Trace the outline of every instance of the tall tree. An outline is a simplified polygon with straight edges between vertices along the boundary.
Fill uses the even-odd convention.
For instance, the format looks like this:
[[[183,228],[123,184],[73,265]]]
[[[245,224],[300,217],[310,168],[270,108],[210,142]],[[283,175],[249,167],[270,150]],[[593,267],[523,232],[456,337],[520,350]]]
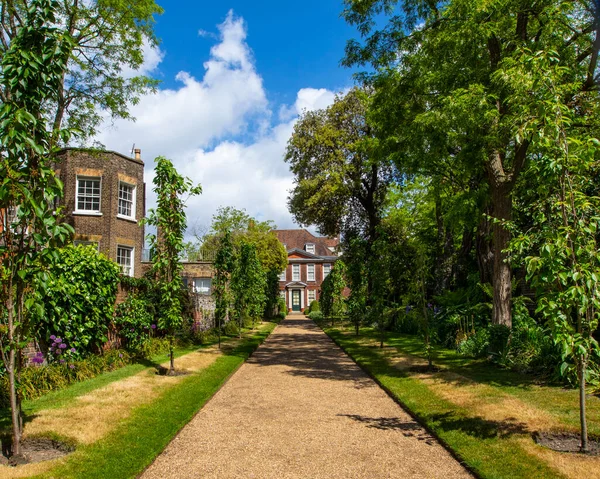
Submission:
[[[152,272],[157,282],[160,297],[159,312],[159,326],[168,332],[170,361],[169,375],[174,374],[174,336],[176,328],[182,324],[182,287],[181,276],[183,268],[180,258],[184,245],[184,234],[187,227],[184,195],[192,196],[200,194],[202,190],[200,186],[194,186],[191,180],[180,175],[174,167],[171,161],[164,157],[156,157],[156,162],[153,192],[157,193],[157,208],[150,210],[145,223],[156,227],[157,231],[156,235],[149,235],[150,244],[155,253],[153,257]]]
[[[215,274],[213,289],[213,296],[215,300],[215,315],[218,338],[219,350],[221,346],[221,330],[224,319],[228,317],[231,303],[231,287],[230,283],[231,277],[234,267],[234,254],[229,231],[226,231],[220,243],[214,264]]]
[[[53,126],[53,130],[57,131],[65,121],[67,126],[78,129],[85,137],[93,136],[103,119],[103,113],[109,113],[112,118],[130,118],[129,106],[136,103],[142,94],[154,88],[157,82],[144,74],[136,73],[144,61],[144,49],[156,47],[157,41],[153,28],[155,15],[163,12],[154,0],[138,0],[134,2],[107,0],[82,1],[78,0],[62,0],[56,3],[56,19],[55,28],[73,39],[69,55],[68,68],[62,73],[56,96],[46,98],[43,107],[43,112]],[[7,54],[14,39],[27,24],[27,11],[34,4],[34,0],[2,0],[0,10],[0,58]],[[10,85],[3,85],[0,91],[0,99],[4,104],[11,95]]]
[[[62,185],[51,168],[51,162],[54,158],[51,146],[53,133],[68,140],[68,131],[51,131],[42,113],[44,102],[59,95],[61,79],[66,69],[68,55],[72,48],[72,38],[55,27],[57,2],[50,0],[34,0],[22,18],[22,26],[12,40],[1,60],[1,84],[10,94],[3,99],[0,111],[0,275],[1,282],[0,337],[0,352],[8,377],[12,427],[12,455],[21,455],[22,416],[18,381],[21,365],[21,350],[30,340],[33,327],[28,310],[37,306],[35,300],[25,298],[25,294],[33,278],[41,274],[58,246],[67,241],[73,232],[71,226],[60,224],[52,206],[62,195]],[[43,288],[45,283],[41,277],[38,285]]]
[[[511,271],[506,252],[510,237],[507,223],[512,220],[514,187],[521,173],[533,157],[531,145],[536,133],[529,127],[536,121],[540,100],[533,90],[524,87],[522,74],[533,53],[554,51],[560,64],[578,74],[577,87],[563,98],[562,108],[577,109],[576,97],[596,89],[598,50],[600,42],[597,2],[550,0],[535,2],[518,0],[479,2],[475,0],[432,1],[426,0],[346,0],[345,18],[356,26],[365,39],[364,43],[348,42],[345,64],[350,65],[370,63],[377,69],[370,79],[390,100],[393,91],[399,101],[379,102],[382,114],[401,119],[395,138],[414,144],[412,150],[429,159],[433,151],[449,164],[481,172],[487,183],[493,223],[493,302],[492,321],[511,327]],[[380,14],[389,16],[389,22],[379,31],[374,27],[381,23]]]
[[[357,235],[365,239],[367,258],[371,253],[372,246],[376,239],[387,190],[391,180],[391,170],[387,161],[381,158],[374,131],[367,118],[367,111],[370,101],[368,93],[359,89],[353,89],[345,95],[337,97],[329,108],[304,113],[297,123],[288,144],[285,158],[295,176],[295,186],[289,197],[289,207],[297,222],[303,225],[316,225],[321,233],[328,236],[339,236],[341,232],[346,238]],[[369,276],[366,287],[370,290],[371,281]]]

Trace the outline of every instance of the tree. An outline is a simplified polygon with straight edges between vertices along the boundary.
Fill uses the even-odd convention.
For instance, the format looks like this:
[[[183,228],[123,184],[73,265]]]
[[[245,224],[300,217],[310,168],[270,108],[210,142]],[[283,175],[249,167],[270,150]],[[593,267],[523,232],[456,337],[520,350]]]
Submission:
[[[234,254],[229,231],[226,231],[220,243],[214,264],[215,276],[213,287],[213,296],[215,300],[215,316],[218,338],[219,350],[221,346],[221,328],[224,320],[228,316],[231,302],[230,280],[234,267]]]
[[[324,317],[330,317],[333,325],[336,317],[341,317],[345,312],[345,306],[344,290],[346,287],[345,277],[346,267],[343,261],[337,259],[329,275],[326,277],[321,286],[320,304]]]
[[[355,88],[343,96],[337,96],[333,104],[326,109],[304,113],[296,124],[288,144],[285,158],[295,176],[295,186],[289,197],[289,207],[297,222],[302,225],[316,225],[320,233],[328,236],[361,237],[365,239],[367,257],[371,254],[372,246],[375,241],[388,186],[392,179],[389,164],[379,151],[374,130],[368,120],[367,112],[370,102],[369,93]],[[372,278],[367,276],[367,291],[371,289]]]
[[[28,343],[34,330],[29,310],[41,307],[31,298],[26,298],[26,292],[33,279],[41,279],[40,286],[44,287],[44,269],[56,252],[56,248],[70,239],[74,229],[60,222],[51,205],[62,196],[62,185],[50,167],[53,159],[52,142],[53,135],[68,140],[70,132],[62,130],[51,131],[42,113],[45,101],[58,98],[61,80],[67,67],[68,56],[73,46],[71,37],[55,28],[57,3],[51,0],[34,0],[27,11],[23,13],[22,25],[8,46],[1,60],[1,82],[5,91],[10,92],[3,100],[0,112],[0,250],[0,267],[2,309],[0,313],[0,352],[9,380],[9,391],[12,426],[12,455],[21,455],[22,416],[18,381],[21,365],[21,350]]]
[[[233,294],[236,313],[238,317],[240,337],[243,326],[243,322],[244,318],[250,316],[254,322],[255,317],[260,316],[264,311],[265,303],[266,275],[258,257],[255,245],[242,240],[238,258],[237,256],[231,280],[231,286]]]
[[[555,343],[560,346],[563,360],[560,371],[565,374],[573,364],[579,388],[581,439],[581,452],[589,452],[586,413],[586,385],[590,372],[589,365],[592,360],[600,358],[600,348],[593,334],[598,327],[600,316],[600,293],[598,286],[600,275],[600,238],[598,232],[600,221],[600,199],[598,187],[600,142],[597,137],[600,120],[600,101],[597,90],[581,94],[581,83],[587,78],[564,66],[557,52],[536,52],[531,55],[527,68],[520,69],[526,88],[535,87],[539,100],[538,116],[531,126],[532,146],[538,157],[530,172],[539,182],[538,188],[531,188],[523,206],[531,228],[513,238],[512,249],[526,265],[528,279],[539,289],[538,311],[546,318]],[[577,108],[565,108],[564,97],[568,97],[577,103]],[[541,79],[538,71],[545,71]]]
[[[562,108],[577,110],[576,97],[595,90],[597,77],[598,41],[600,28],[596,4],[583,1],[564,2],[553,0],[532,3],[524,0],[477,2],[470,0],[432,1],[347,0],[344,15],[366,38],[364,44],[354,41],[348,43],[345,64],[350,65],[369,63],[377,69],[369,79],[382,96],[374,100],[381,116],[400,120],[389,142],[397,144],[399,157],[406,160],[407,151],[415,158],[425,160],[436,155],[447,165],[482,176],[486,181],[493,220],[493,301],[492,322],[511,327],[511,271],[506,252],[510,237],[507,225],[512,220],[514,188],[521,174],[535,158],[531,143],[537,138],[530,126],[536,122],[539,100],[534,91],[524,87],[522,72],[535,52],[555,52],[562,65],[572,70],[578,77],[577,88],[562,100]],[[391,16],[384,29],[374,31],[375,17],[381,14]]]
[[[108,112],[112,118],[131,118],[128,111],[129,105],[137,103],[142,94],[154,89],[158,82],[144,75],[135,73],[142,65],[144,60],[143,51],[144,46],[155,47],[158,43],[153,31],[154,16],[163,12],[154,0],[139,0],[132,2],[109,0],[100,0],[85,2],[78,0],[64,0],[56,3],[56,31],[72,38],[67,69],[61,74],[56,96],[48,99],[41,108],[52,126],[53,131],[58,131],[63,124],[80,131],[83,137],[92,137],[96,132],[96,128],[103,120],[102,112]],[[28,9],[34,4],[34,0],[22,0],[18,2],[3,0],[0,12],[0,59],[6,55],[13,40],[26,25]],[[4,85],[0,90],[0,98],[4,104],[11,96],[9,85]],[[125,74],[125,70],[131,70],[132,74]],[[54,136],[53,141],[60,140]]]
[[[182,288],[181,277],[183,266],[180,259],[184,244],[184,234],[187,227],[183,195],[197,195],[201,193],[201,186],[194,186],[191,180],[180,175],[174,167],[171,161],[164,157],[156,157],[156,162],[153,192],[157,193],[157,208],[150,210],[145,223],[156,227],[157,231],[156,235],[149,235],[150,244],[155,253],[153,257],[152,272],[156,280],[160,297],[159,312],[159,327],[167,331],[169,342],[170,366],[168,374],[172,376],[175,372],[174,365],[174,339],[175,329],[182,324]]]

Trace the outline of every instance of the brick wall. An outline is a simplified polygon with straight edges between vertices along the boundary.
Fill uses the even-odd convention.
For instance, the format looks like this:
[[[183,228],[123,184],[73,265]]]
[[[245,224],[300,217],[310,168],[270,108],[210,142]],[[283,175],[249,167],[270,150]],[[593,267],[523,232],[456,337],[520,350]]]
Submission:
[[[134,247],[134,276],[138,277],[142,276],[141,258],[144,241],[144,231],[139,222],[145,215],[145,199],[144,164],[140,159],[130,158],[115,152],[73,149],[66,149],[59,153],[59,160],[56,166],[57,173],[64,185],[63,211],[67,221],[75,228],[75,240],[98,242],[100,252],[116,262],[117,245]],[[95,177],[101,178],[101,215],[76,213],[77,176]],[[135,186],[135,221],[118,217],[118,194],[120,181]]]

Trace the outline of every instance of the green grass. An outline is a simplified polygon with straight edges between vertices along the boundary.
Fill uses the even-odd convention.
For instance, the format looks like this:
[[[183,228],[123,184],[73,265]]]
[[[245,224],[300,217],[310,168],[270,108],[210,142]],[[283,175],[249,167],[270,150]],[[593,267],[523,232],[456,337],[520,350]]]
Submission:
[[[177,433],[218,390],[226,380],[266,338],[275,327],[275,323],[265,323],[263,328],[243,339],[239,345],[218,358],[213,364],[197,373],[191,375],[172,387],[166,388],[164,393],[152,402],[134,409],[129,417],[121,422],[109,435],[93,444],[80,447],[68,457],[65,463],[38,477],[43,478],[57,478],[114,479],[135,477],[145,469],[164,448]]]
[[[427,426],[466,466],[481,477],[492,479],[511,478],[558,478],[562,475],[540,459],[529,454],[521,447],[519,440],[527,434],[518,423],[509,424],[488,420],[437,395],[423,382],[392,366],[376,347],[360,344],[361,334],[358,338],[351,333],[324,326],[324,331],[359,364],[364,368],[395,398],[423,424]],[[512,383],[514,373],[493,368],[475,361],[453,356],[450,351],[438,352],[437,364],[443,362],[446,354],[446,364],[450,364],[459,373],[467,372],[473,380],[499,385],[499,391],[507,392],[527,387],[527,378]],[[418,339],[399,335],[389,335],[385,344],[394,346],[398,351],[397,355],[410,354],[421,356],[422,345]],[[364,331],[367,337],[376,337],[373,331]],[[491,407],[495,398],[490,396]]]

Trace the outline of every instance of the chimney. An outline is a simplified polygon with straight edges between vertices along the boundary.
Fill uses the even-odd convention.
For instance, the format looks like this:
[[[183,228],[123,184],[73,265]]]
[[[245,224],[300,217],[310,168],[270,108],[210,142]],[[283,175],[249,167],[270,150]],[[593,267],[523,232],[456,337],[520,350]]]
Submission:
[[[134,155],[136,160],[141,160],[141,149],[136,149],[138,148],[134,149]]]

